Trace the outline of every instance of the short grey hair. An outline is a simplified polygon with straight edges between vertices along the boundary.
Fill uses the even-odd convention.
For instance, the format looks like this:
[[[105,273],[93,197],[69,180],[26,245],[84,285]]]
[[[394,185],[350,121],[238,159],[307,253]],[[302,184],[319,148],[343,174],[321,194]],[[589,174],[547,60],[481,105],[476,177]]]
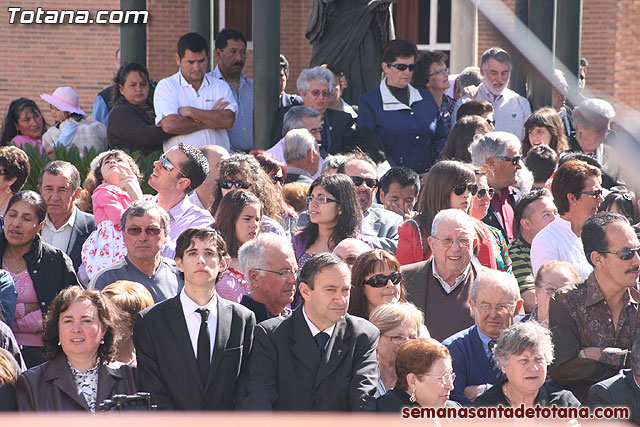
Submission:
[[[306,92],[310,89],[310,85],[312,81],[322,81],[326,83],[330,91],[333,87],[334,81],[333,73],[328,69],[320,66],[317,66],[312,68],[302,70],[297,80],[297,87],[298,91]]]
[[[68,162],[59,160],[54,160],[56,161],[49,162],[41,171],[38,178],[38,184],[41,188],[43,179],[45,173],[48,173],[54,176],[64,175],[71,179],[70,180],[74,191],[81,186],[81,177],[79,172],[77,168],[72,164]]]
[[[615,111],[610,103],[602,99],[592,98],[584,101],[577,107],[574,110],[572,116],[576,124],[580,124],[582,127],[587,128],[593,127],[596,121],[605,121],[603,120],[612,121],[615,117]]]
[[[378,328],[381,334],[383,334],[399,326],[406,321],[415,322],[418,335],[421,327],[420,326],[424,321],[424,315],[415,305],[409,302],[402,302],[400,303],[391,303],[383,304],[375,308],[369,317],[369,321]]]
[[[315,149],[317,142],[311,133],[306,129],[292,129],[285,135],[284,139],[283,156],[286,162],[288,163],[299,160],[304,159],[309,151]]]
[[[238,252],[238,259],[241,269],[245,274],[245,279],[251,284],[250,274],[248,274],[250,270],[264,267],[268,256],[266,248],[271,245],[284,248],[289,248],[293,254],[293,249],[291,245],[291,241],[283,236],[271,233],[261,233],[255,238],[242,245]],[[260,271],[260,274],[264,274],[266,272]]]
[[[468,214],[463,211],[459,209],[445,209],[438,212],[434,218],[432,223],[431,234],[432,236],[437,237],[439,228],[442,222],[450,221],[454,221],[464,226],[469,232],[472,237],[475,237],[475,231],[472,219]]]
[[[489,157],[497,158],[505,155],[508,148],[512,147],[519,151],[521,150],[521,143],[518,137],[511,133],[502,131],[496,131],[492,132],[489,132],[473,140],[468,149],[471,155],[472,163],[482,166],[486,165],[486,162]]]
[[[640,336],[637,336],[633,343],[630,354],[630,366],[632,370],[633,374],[637,376],[640,375]]]
[[[483,70],[485,69],[487,64],[490,59],[494,59],[498,62],[508,64],[512,69],[512,60],[510,54],[505,50],[498,47],[491,47],[484,52],[481,58],[481,66]]]
[[[500,335],[493,350],[493,357],[499,361],[502,365],[507,365],[511,356],[518,356],[528,349],[534,352],[541,352],[545,359],[547,365],[552,363],[554,355],[554,347],[552,341],[550,330],[534,321],[527,321],[514,324],[503,331]]]
[[[121,216],[120,227],[123,233],[125,231],[127,219],[130,217],[141,217],[155,210],[159,214],[161,221],[161,225],[168,236],[170,220],[168,213],[156,203],[146,200],[135,200]]]
[[[307,117],[312,118],[317,118],[321,115],[318,111],[310,107],[305,106],[294,106],[290,108],[284,116],[283,122],[282,133],[284,136],[289,130],[295,129],[306,128],[303,118]]]
[[[476,301],[477,294],[481,286],[489,285],[493,286],[497,285],[501,287],[508,296],[514,302],[520,299],[520,294],[517,279],[511,274],[497,270],[489,269],[477,275],[470,289],[469,298],[474,301]]]
[[[337,154],[335,155],[329,155],[324,159],[321,172],[324,173],[329,171],[329,169],[337,169],[347,161],[347,156],[342,154]]]

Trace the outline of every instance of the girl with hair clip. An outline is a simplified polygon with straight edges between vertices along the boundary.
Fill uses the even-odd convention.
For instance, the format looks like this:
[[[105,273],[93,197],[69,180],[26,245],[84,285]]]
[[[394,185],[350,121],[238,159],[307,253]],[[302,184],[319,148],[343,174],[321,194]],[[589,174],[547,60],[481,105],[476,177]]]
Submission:
[[[102,270],[122,260],[127,252],[120,226],[120,219],[125,210],[136,200],[142,199],[143,195],[139,182],[142,176],[136,163],[131,157],[121,150],[110,150],[96,157],[91,171],[87,177],[81,197],[85,208],[91,208],[95,218],[96,228],[85,242],[82,249],[82,265],[79,272],[80,279],[83,283],[87,283]]]
[[[216,291],[221,297],[239,304],[243,296],[251,291],[249,284],[240,268],[238,260],[238,251],[243,244],[255,238],[259,234],[262,216],[262,207],[258,197],[248,191],[240,189],[226,194],[222,199],[218,208],[213,229],[217,229],[227,244],[230,261],[227,269],[222,273],[222,277],[216,285]]]

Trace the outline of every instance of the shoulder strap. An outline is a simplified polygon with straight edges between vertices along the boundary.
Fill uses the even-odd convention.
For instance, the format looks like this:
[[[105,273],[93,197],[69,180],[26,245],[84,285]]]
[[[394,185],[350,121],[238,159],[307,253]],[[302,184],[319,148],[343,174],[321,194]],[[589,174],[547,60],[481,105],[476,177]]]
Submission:
[[[425,246],[423,242],[422,229],[418,222],[413,219],[409,220],[409,222],[414,227],[415,227],[418,232],[419,239],[420,243],[420,247],[423,260],[424,259],[426,255],[426,250]]]

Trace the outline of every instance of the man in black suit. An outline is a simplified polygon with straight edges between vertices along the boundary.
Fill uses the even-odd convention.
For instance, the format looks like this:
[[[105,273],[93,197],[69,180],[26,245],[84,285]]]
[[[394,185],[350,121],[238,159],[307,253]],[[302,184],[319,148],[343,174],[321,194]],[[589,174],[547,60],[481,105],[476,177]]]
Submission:
[[[344,262],[332,254],[324,253],[315,256],[306,262],[300,273],[298,288],[305,303],[289,315],[266,320],[255,328],[255,346],[252,354],[247,387],[248,393],[241,407],[254,410],[341,411],[375,411],[375,395],[377,379],[377,364],[375,351],[380,332],[366,320],[346,314],[350,295],[350,271]]]
[[[43,241],[56,247],[68,254],[72,261],[76,273],[81,263],[81,251],[83,243],[96,228],[93,215],[88,214],[76,208],[74,202],[81,191],[81,177],[76,167],[70,163],[58,160],[48,163],[41,171],[39,177],[38,188],[47,206],[47,213],[45,219],[45,224],[41,232],[41,236]]]
[[[226,268],[229,258],[224,241],[218,233],[210,228],[188,228],[178,238],[176,245],[176,264],[184,280],[184,287],[179,295],[149,308],[139,313],[134,330],[134,342],[136,349],[141,391],[150,392],[152,401],[162,410],[230,410],[234,408],[239,389],[238,384],[247,371],[255,323],[255,318],[252,312],[238,304],[224,300],[217,296],[214,287],[220,272]]]

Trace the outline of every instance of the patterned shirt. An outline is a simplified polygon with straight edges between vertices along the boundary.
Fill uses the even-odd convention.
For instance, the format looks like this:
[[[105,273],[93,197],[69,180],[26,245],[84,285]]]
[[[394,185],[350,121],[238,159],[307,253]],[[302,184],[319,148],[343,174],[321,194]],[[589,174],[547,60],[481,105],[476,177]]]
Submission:
[[[518,281],[519,288],[521,293],[534,287],[534,278],[532,270],[530,254],[531,246],[520,236],[511,243],[509,247],[509,252],[512,262],[513,273]]]
[[[453,112],[455,108],[456,103],[455,99],[443,93],[442,103],[440,107],[440,116],[443,122],[447,136],[452,128],[452,123],[456,122],[455,118],[453,118]]]
[[[100,362],[99,358],[96,365],[85,372],[82,372],[73,367],[70,362],[67,362],[77,385],[78,389],[82,394],[92,412],[95,412],[96,408],[96,403],[98,383]]]

